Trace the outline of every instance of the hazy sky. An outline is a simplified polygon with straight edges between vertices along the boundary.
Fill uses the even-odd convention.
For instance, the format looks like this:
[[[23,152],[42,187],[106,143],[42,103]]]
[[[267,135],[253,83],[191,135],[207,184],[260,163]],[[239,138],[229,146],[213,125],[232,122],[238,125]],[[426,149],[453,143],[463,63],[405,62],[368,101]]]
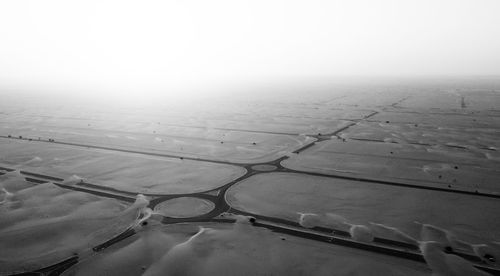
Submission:
[[[369,75],[500,74],[500,0],[419,0],[313,1],[238,0],[114,1],[99,0],[71,1],[40,1],[6,0],[0,2],[0,85],[76,86],[115,90],[148,90],[169,87],[270,79],[341,75]]]

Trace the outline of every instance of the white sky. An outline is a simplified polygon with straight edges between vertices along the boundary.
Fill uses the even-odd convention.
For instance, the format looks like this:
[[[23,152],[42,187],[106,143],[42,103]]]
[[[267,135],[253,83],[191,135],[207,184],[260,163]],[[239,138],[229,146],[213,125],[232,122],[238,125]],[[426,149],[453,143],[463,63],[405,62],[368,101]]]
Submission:
[[[40,1],[6,0],[0,2],[0,85],[30,85],[42,87],[84,87],[91,89],[150,91],[174,87],[187,87],[215,83],[308,77],[348,75],[469,75],[500,74],[500,0],[406,0],[294,1],[258,0],[244,1],[230,0],[123,1],[90,0],[80,1]]]

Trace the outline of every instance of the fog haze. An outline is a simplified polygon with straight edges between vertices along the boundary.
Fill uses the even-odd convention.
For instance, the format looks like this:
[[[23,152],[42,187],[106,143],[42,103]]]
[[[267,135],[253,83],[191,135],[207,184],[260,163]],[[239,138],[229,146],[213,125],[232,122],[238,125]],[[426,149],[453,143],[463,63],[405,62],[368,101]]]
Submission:
[[[500,71],[500,19],[497,15],[500,10],[500,2],[491,0],[471,1],[212,1],[149,1],[140,3],[135,1],[3,1],[0,6],[0,83],[4,89],[26,87],[32,89],[102,91],[121,93],[125,91],[140,93],[163,93],[181,88],[196,88],[202,90],[227,84],[337,76],[497,75]]]

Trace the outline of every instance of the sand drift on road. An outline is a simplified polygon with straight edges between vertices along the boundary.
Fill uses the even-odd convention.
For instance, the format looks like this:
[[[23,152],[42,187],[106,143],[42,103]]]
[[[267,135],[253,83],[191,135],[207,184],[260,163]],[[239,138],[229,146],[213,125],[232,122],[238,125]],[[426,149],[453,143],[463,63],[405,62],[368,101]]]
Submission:
[[[465,80],[343,85],[291,93],[285,97],[263,91],[243,100],[229,97],[199,100],[180,105],[169,102],[122,106],[118,104],[77,102],[70,99],[8,94],[0,103],[0,274],[31,273],[38,275],[429,275],[500,275],[500,169],[500,94],[498,79]]]

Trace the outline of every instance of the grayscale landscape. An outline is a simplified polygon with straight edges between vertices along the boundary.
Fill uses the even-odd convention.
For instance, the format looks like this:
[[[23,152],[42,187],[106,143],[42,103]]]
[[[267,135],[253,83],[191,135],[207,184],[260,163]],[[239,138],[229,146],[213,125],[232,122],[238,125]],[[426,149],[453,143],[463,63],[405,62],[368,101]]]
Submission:
[[[273,0],[266,4],[241,1],[204,3],[109,1],[72,4],[58,1],[0,4],[0,174],[0,275],[473,275],[500,275],[500,55],[500,21],[495,16],[500,5],[488,0],[434,3],[376,1],[348,4],[337,1],[283,2]]]
[[[2,101],[0,145],[2,192],[0,244],[2,273],[34,271],[64,271],[63,275],[131,274],[160,275],[222,275],[226,274],[321,275],[336,271],[340,274],[416,275],[430,273],[427,258],[442,258],[422,251],[426,242],[437,241],[463,259],[450,267],[466,265],[495,274],[500,273],[496,263],[500,250],[499,190],[500,79],[452,79],[383,83],[349,87],[325,87],[324,91],[310,91],[308,100],[292,93],[284,100],[263,94],[253,99],[236,100],[225,97],[186,105],[172,106],[160,104],[142,107],[100,108],[84,102],[75,103],[30,97]]]

